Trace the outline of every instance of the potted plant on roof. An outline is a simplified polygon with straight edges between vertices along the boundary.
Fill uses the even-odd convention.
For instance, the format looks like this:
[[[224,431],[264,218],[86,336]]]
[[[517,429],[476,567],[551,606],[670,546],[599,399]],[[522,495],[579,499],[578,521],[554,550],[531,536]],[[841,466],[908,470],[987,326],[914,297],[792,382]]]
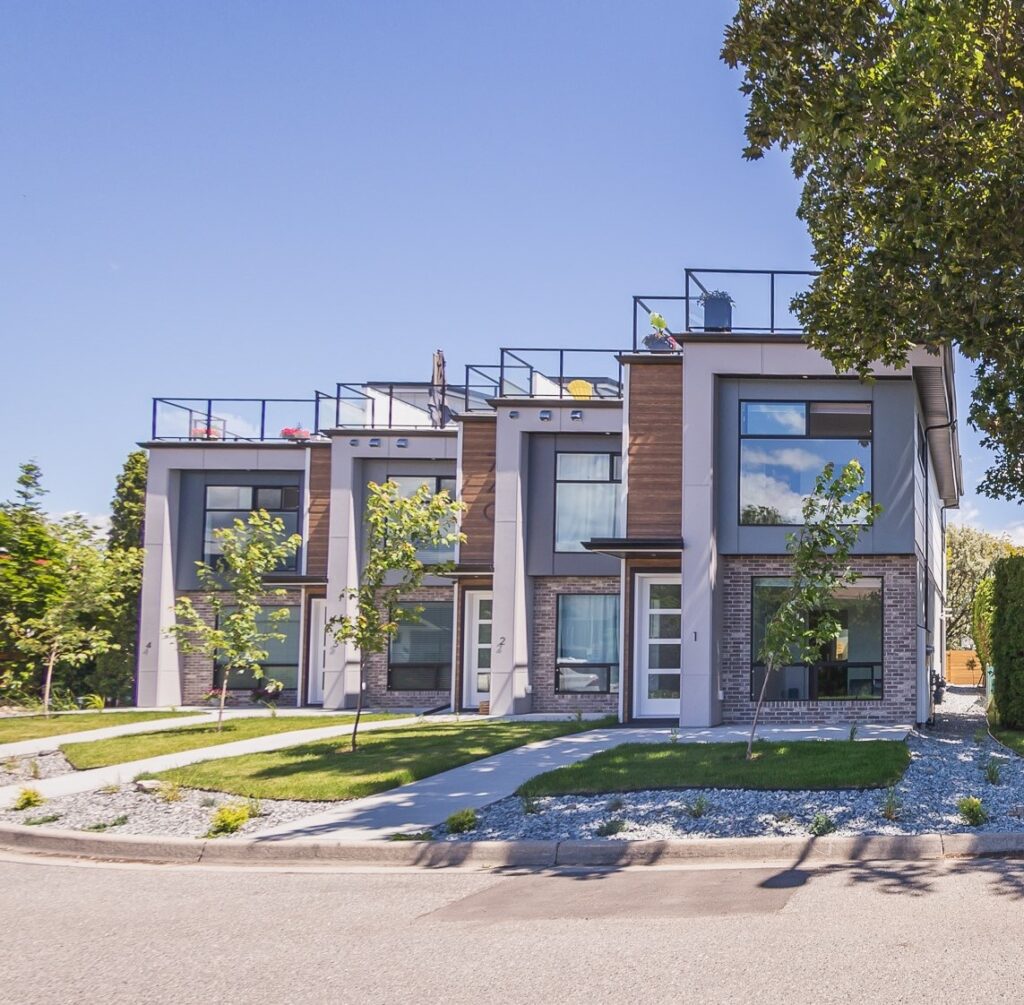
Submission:
[[[221,434],[219,429],[212,426],[208,427],[201,424],[193,426],[190,431],[190,439],[200,439],[215,440],[220,439]]]
[[[704,320],[703,331],[708,332],[728,332],[732,330],[732,310],[734,302],[728,292],[721,290],[705,290],[697,300],[704,310]]]
[[[653,330],[644,337],[643,343],[646,348],[655,351],[669,351],[678,350],[680,346],[668,331],[667,323],[661,314],[653,312],[649,315],[649,320]]]
[[[285,427],[281,429],[281,437],[288,440],[297,441],[304,441],[310,438],[310,431],[302,427],[301,423],[297,423],[294,427]]]

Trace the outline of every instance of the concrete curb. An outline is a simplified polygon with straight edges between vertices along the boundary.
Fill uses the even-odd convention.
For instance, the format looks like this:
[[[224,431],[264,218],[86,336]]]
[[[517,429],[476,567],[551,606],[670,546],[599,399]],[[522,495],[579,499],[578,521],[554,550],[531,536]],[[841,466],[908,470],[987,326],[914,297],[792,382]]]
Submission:
[[[9,824],[0,826],[0,850],[95,860],[171,864],[257,865],[307,865],[326,864],[381,867],[452,868],[456,867],[603,868],[688,864],[813,863],[851,864],[869,861],[932,861],[980,857],[1024,857],[1024,833],[971,833],[815,838],[778,837],[653,841],[486,841],[472,842],[402,841],[324,842],[308,840],[221,840],[100,834]]]

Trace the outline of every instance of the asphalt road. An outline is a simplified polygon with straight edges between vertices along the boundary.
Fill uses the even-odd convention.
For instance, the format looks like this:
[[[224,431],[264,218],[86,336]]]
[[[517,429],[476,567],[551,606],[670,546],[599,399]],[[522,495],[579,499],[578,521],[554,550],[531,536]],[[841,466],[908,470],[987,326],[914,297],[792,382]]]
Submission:
[[[391,1003],[702,1002],[757,1003],[1020,1001],[1024,996],[1024,863],[994,862],[880,864],[813,870],[770,868],[690,870],[644,869],[571,875],[499,875],[460,871],[297,872],[105,865],[89,866],[0,859],[0,1003]]]

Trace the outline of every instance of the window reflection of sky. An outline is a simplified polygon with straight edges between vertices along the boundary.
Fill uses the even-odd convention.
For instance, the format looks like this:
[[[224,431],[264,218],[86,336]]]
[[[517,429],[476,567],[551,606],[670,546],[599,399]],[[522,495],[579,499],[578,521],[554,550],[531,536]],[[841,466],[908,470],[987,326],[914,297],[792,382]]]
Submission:
[[[837,474],[850,460],[857,459],[865,471],[864,489],[871,490],[871,446],[854,440],[803,440],[797,445],[791,440],[760,439],[741,443],[740,474],[740,497],[741,523],[802,524],[802,506],[805,499],[812,493],[816,479],[827,463],[833,462]],[[758,518],[750,518],[751,507],[759,511]]]

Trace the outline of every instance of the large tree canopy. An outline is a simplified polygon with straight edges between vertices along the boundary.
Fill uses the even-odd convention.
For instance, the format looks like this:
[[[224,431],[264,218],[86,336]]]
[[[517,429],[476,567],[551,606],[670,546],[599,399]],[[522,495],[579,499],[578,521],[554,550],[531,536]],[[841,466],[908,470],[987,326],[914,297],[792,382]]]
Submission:
[[[798,215],[807,223],[821,274],[794,306],[812,343],[838,368],[867,372],[873,361],[901,365],[914,343],[934,348],[953,341],[977,365],[978,382],[969,416],[996,457],[980,489],[989,495],[1024,499],[1024,409],[1018,409],[1018,389],[1024,386],[1024,137],[1024,7],[1011,0],[743,0],[726,32],[722,56],[729,65],[744,68],[742,90],[749,98],[746,157],[756,159],[775,144],[791,152],[794,172],[805,182]]]

